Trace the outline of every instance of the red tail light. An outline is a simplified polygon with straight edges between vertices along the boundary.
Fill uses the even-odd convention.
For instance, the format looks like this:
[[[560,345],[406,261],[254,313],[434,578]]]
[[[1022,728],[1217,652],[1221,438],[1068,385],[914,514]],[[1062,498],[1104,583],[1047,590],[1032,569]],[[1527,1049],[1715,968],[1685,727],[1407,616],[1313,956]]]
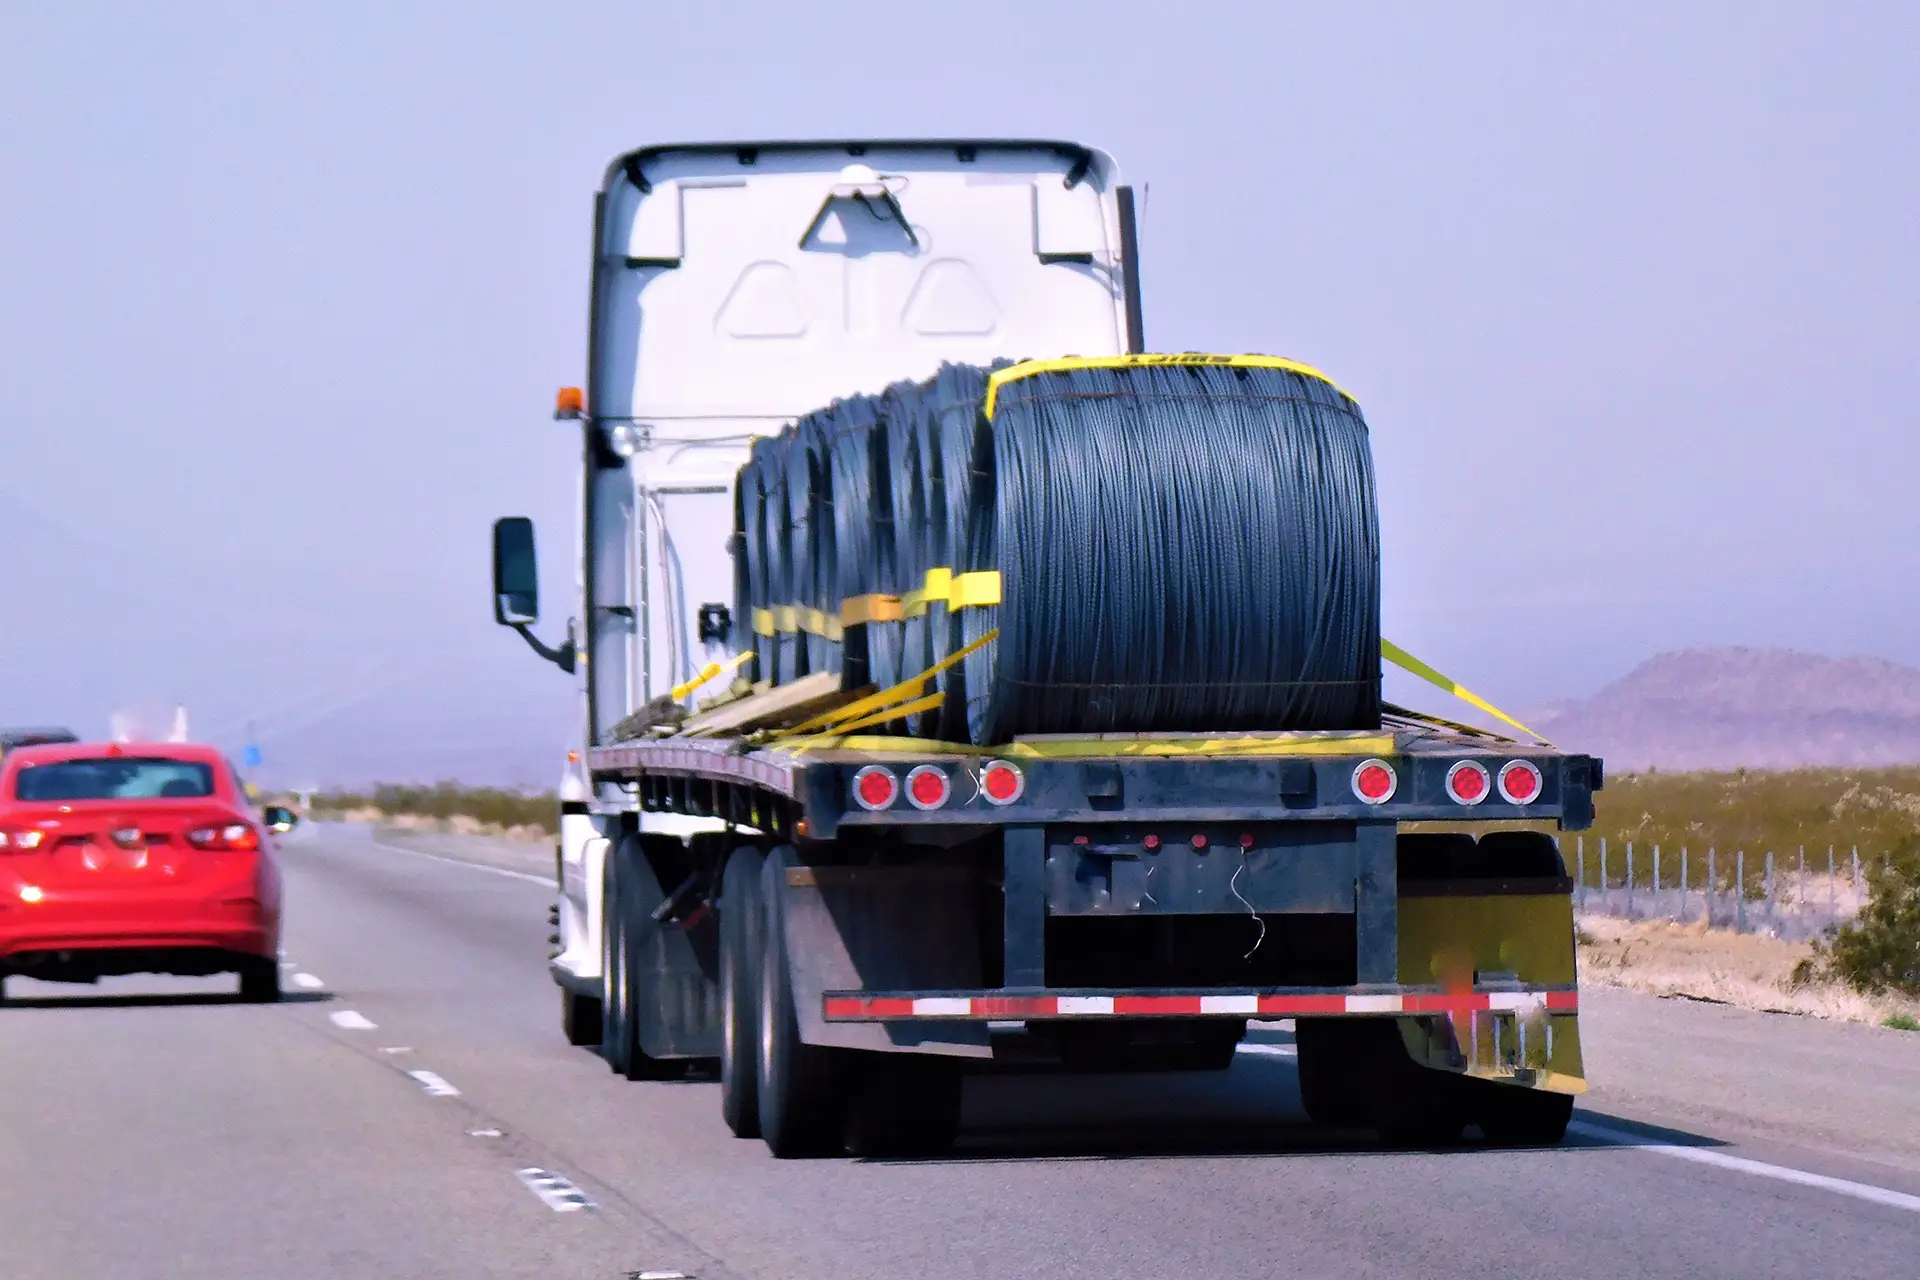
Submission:
[[[1464,805],[1476,805],[1482,802],[1492,790],[1492,781],[1488,770],[1476,761],[1463,760],[1454,764],[1449,770],[1446,780],[1446,788],[1449,796],[1457,803]]]
[[[870,765],[861,769],[855,774],[853,788],[855,801],[864,809],[871,811],[883,810],[891,806],[897,798],[899,790],[898,780],[890,769],[877,765]]]
[[[990,803],[1000,806],[1010,805],[1020,799],[1024,792],[1024,775],[1016,765],[1000,760],[992,760],[987,763],[981,775],[982,792]]]
[[[1498,786],[1501,795],[1509,804],[1526,805],[1538,798],[1542,789],[1542,776],[1539,769],[1529,761],[1518,760],[1509,762],[1500,770]]]
[[[190,830],[186,834],[186,841],[195,848],[204,851],[222,851],[245,852],[259,850],[260,838],[256,829],[249,824],[234,823],[220,826],[212,826]]]
[[[0,853],[27,852],[37,849],[43,842],[45,833],[36,830],[24,831],[0,831]]]
[[[945,804],[950,794],[950,784],[946,773],[935,765],[921,765],[910,771],[907,778],[907,789],[908,797],[913,806],[924,811],[936,809]]]
[[[1391,765],[1381,759],[1371,759],[1362,762],[1355,767],[1352,776],[1352,788],[1357,798],[1369,805],[1383,804],[1392,798],[1397,789],[1397,775]]]

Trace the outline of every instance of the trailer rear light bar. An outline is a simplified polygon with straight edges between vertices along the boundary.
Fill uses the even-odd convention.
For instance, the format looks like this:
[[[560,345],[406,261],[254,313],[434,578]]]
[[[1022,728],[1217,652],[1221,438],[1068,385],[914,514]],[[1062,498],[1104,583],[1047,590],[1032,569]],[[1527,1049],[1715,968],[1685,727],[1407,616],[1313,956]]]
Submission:
[[[1464,1015],[1490,1011],[1520,1015],[1577,1013],[1579,995],[1573,986],[1520,986],[1449,992],[1435,987],[1372,987],[1341,989],[1313,988],[1276,988],[1237,991],[1147,992],[1077,990],[1030,994],[991,992],[827,992],[823,1000],[827,1022],[882,1022],[924,1020],[1074,1019],[1108,1017],[1162,1017],[1229,1016],[1275,1018],[1309,1016]]]

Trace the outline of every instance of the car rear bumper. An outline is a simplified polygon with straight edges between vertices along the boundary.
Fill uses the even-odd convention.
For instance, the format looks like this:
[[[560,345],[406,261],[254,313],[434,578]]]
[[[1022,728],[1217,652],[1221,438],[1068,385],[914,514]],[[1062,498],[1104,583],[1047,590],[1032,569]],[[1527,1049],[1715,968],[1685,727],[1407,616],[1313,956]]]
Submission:
[[[17,918],[10,920],[0,915],[0,971],[23,972],[38,961],[32,958],[51,954],[126,951],[164,953],[170,951],[217,951],[261,958],[277,957],[278,928],[263,921],[238,922],[230,919],[177,920],[161,923],[52,918],[26,922]]]

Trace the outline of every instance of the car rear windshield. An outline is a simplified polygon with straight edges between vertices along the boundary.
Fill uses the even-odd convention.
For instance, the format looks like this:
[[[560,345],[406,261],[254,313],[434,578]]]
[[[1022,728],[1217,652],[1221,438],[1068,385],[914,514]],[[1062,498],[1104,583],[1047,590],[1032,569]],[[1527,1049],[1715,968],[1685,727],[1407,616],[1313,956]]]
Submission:
[[[22,801],[68,801],[179,798],[206,798],[214,795],[213,767],[204,763],[154,758],[116,757],[72,760],[21,767],[15,779],[15,799]]]

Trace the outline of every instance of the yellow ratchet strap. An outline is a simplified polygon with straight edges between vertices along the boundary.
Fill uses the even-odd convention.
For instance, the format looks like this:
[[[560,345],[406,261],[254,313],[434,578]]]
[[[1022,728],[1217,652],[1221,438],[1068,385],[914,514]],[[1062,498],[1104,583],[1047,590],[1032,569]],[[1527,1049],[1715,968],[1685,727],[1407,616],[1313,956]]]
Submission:
[[[899,700],[917,698],[932,677],[949,669],[997,638],[999,632],[996,628],[919,674],[886,689],[823,713],[788,729],[775,731],[773,737],[780,738],[827,731],[891,706]]]
[[[990,374],[983,410],[986,418],[993,419],[996,409],[998,391],[1003,385],[1040,374],[1085,369],[1160,366],[1194,366],[1211,365],[1279,369],[1313,378],[1326,384],[1352,402],[1356,399],[1322,372],[1306,364],[1279,357],[1256,355],[1231,355],[1196,353],[1152,353],[1093,357],[1072,357],[1027,361]]]
[[[837,642],[843,639],[843,631],[839,618],[818,609],[797,606],[795,610],[799,618],[799,629],[809,634],[821,637],[833,642]]]
[[[953,574],[951,568],[943,567],[927,570],[922,589],[902,596],[903,617],[921,617],[926,613],[928,604],[934,600],[945,601],[950,597]]]
[[[1494,706],[1483,698],[1416,658],[1384,637],[1380,645],[1383,658],[1471,705],[1518,729],[1541,744],[1551,747],[1552,743],[1543,736]]]
[[[998,605],[1002,602],[1001,587],[1001,574],[997,571],[976,571],[953,576],[948,598],[950,607],[957,608],[976,606]]]
[[[843,627],[876,622],[900,621],[905,616],[900,598],[884,594],[870,594],[850,598],[844,601],[840,610],[839,621]]]
[[[776,630],[773,611],[766,609],[754,609],[752,613],[752,626],[755,633],[764,637],[771,637],[776,635]]]
[[[697,689],[723,673],[731,671],[755,655],[754,650],[747,650],[723,662],[706,664],[694,679],[675,686],[670,691],[671,698],[676,702],[682,700]]]
[[[776,606],[770,611],[776,632],[784,634],[793,634],[799,630],[795,606]]]

